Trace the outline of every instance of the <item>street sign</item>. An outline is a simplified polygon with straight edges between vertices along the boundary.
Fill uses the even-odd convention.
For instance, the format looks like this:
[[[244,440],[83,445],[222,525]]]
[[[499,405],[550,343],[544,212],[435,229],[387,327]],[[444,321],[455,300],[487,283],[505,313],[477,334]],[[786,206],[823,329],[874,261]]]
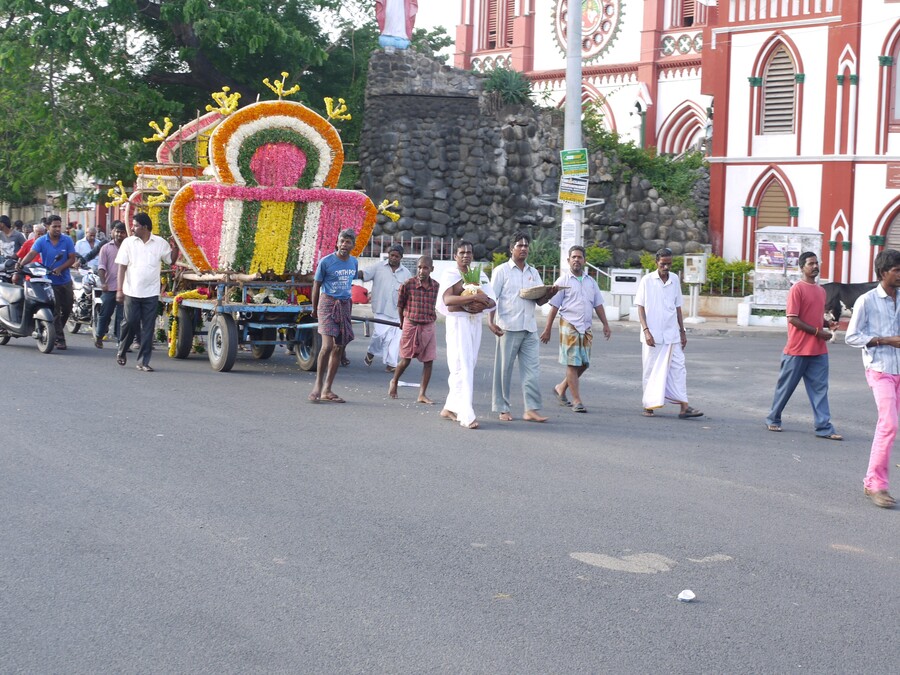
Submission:
[[[561,151],[561,162],[562,176],[566,177],[573,176],[589,176],[588,153],[586,148]]]
[[[557,202],[584,206],[586,202],[589,181],[587,176],[561,177]]]

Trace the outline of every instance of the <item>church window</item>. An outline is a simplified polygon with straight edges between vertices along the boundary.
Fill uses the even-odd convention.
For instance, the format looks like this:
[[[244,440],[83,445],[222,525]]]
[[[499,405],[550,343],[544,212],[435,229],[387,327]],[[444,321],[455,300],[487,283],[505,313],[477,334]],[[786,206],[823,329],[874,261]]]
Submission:
[[[485,30],[483,36],[483,49],[501,49],[512,46],[513,42],[514,0],[485,0]]]
[[[900,131],[900,40],[898,40],[893,52],[893,64],[891,67],[890,90],[890,119],[891,131]]]
[[[756,227],[781,226],[790,226],[789,206],[787,196],[781,184],[777,181],[772,181],[767,188],[758,206]]]
[[[796,75],[794,63],[786,48],[782,46],[776,49],[769,59],[764,70],[762,100],[762,125],[761,134],[789,134],[794,132],[796,88]]]

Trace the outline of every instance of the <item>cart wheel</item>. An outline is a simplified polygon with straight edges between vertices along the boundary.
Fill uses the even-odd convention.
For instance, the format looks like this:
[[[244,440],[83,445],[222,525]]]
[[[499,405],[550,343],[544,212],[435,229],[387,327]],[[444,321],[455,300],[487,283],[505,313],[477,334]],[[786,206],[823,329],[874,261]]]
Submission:
[[[37,334],[37,345],[40,352],[45,353],[51,353],[54,349],[56,338],[56,331],[53,323],[42,320],[35,320],[35,327]]]
[[[178,310],[178,330],[177,334],[174,354],[174,358],[179,359],[184,359],[188,357],[192,350],[194,334],[194,312],[191,308],[180,306]],[[212,360],[212,353],[209,358]]]
[[[66,329],[69,333],[73,334],[77,334],[81,328],[81,323],[74,320],[71,316],[67,321],[66,325]]]
[[[270,358],[274,353],[276,345],[274,344],[268,344],[264,345],[251,345],[251,351],[254,358],[260,360],[264,360]],[[264,329],[258,332],[258,339],[265,341],[274,341],[276,338],[276,329]]]
[[[209,358],[212,368],[220,373],[230,371],[234,364],[236,357],[238,345],[237,327],[232,316],[225,314],[217,314],[210,325],[208,335],[208,350]]]
[[[321,345],[321,337],[315,328],[299,331],[299,339],[294,345],[294,351],[297,362],[302,371],[315,372],[317,369],[317,361]]]

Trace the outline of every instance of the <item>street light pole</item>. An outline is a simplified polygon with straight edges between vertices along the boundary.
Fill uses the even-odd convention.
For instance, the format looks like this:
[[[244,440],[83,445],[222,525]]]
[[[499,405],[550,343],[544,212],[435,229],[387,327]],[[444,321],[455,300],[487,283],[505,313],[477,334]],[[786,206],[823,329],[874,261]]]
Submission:
[[[566,98],[564,136],[564,149],[569,150],[580,149],[582,145],[582,0],[569,0],[567,11]],[[573,245],[583,245],[583,206],[563,203],[560,242],[561,270],[567,270],[568,248]]]

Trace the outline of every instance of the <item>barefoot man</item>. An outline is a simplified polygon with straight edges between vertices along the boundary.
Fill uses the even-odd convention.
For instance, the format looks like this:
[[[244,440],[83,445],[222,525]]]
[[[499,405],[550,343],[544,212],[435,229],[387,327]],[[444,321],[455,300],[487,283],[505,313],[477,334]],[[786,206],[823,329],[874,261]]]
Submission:
[[[344,399],[332,392],[332,386],[341,361],[343,350],[354,338],[351,320],[351,286],[358,273],[358,260],[350,255],[355,243],[356,233],[350,229],[340,232],[336,252],[322,258],[317,265],[312,293],[313,316],[318,322],[318,332],[322,337],[322,343],[318,359],[315,385],[308,397],[310,403],[328,402],[345,403]]]
[[[423,256],[418,259],[416,276],[408,280],[400,287],[397,304],[401,329],[399,353],[400,358],[389,386],[389,396],[394,399],[398,398],[397,390],[400,378],[411,362],[412,358],[418,358],[423,364],[422,378],[417,402],[430,405],[434,403],[426,394],[432,370],[432,364],[436,355],[436,340],[435,327],[436,315],[435,306],[440,285],[430,277],[433,267],[432,257]]]
[[[486,275],[481,271],[480,282],[474,294],[464,294],[463,274],[467,274],[473,257],[473,244],[461,239],[458,244],[455,258],[457,265],[442,274],[437,309],[446,316],[446,343],[448,366],[450,373],[448,379],[449,393],[440,415],[444,418],[459,422],[461,426],[470,429],[478,428],[473,406],[474,371],[482,336],[482,313],[495,307],[492,288]]]

